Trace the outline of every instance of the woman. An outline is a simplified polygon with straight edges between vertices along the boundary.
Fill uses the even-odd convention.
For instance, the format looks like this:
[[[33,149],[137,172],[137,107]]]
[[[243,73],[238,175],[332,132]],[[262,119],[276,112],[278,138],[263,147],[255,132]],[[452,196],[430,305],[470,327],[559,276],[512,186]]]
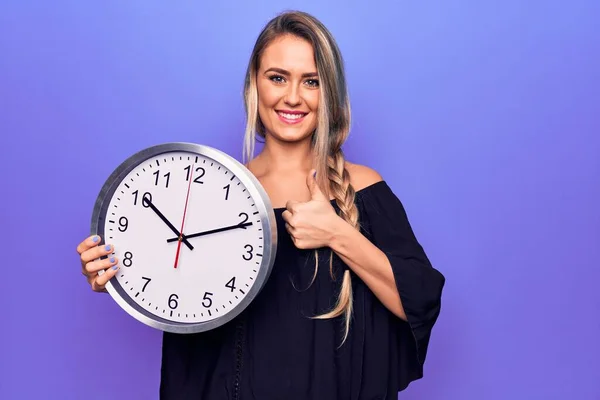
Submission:
[[[164,334],[160,393],[162,399],[395,399],[398,392],[423,375],[423,365],[432,328],[439,314],[444,277],[432,267],[412,231],[401,203],[378,173],[367,167],[345,161],[341,148],[349,133],[350,110],[341,55],[332,36],[320,22],[306,13],[290,12],[280,15],[268,23],[257,39],[248,67],[245,83],[245,101],[247,116],[245,147],[249,169],[265,188],[275,209],[279,239],[276,261],[267,284],[250,306],[235,320],[213,331],[192,335]],[[116,272],[119,260],[98,259],[114,250],[98,247],[96,237],[87,239],[78,246],[84,272],[94,291],[103,291],[106,283]],[[264,140],[264,148],[256,158],[252,158],[256,133]],[[109,272],[98,276],[100,268]]]

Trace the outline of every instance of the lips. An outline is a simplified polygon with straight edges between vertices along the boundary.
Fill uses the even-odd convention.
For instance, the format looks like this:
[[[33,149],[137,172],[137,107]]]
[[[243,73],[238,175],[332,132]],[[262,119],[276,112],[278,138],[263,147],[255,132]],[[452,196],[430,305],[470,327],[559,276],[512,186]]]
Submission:
[[[277,110],[276,112],[280,120],[285,123],[290,124],[296,124],[302,122],[308,113],[303,112],[299,111]]]

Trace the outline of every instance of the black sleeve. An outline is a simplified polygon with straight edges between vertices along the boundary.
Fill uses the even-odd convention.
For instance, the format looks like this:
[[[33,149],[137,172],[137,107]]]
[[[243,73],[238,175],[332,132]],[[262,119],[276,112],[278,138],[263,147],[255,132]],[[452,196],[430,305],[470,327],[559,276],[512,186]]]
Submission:
[[[396,286],[411,330],[414,337],[420,364],[424,363],[431,332],[440,312],[442,290],[445,283],[445,278],[440,272],[433,268],[422,247],[417,240],[409,222],[404,208],[401,202],[386,183],[382,181],[374,185],[370,191],[366,191],[363,198],[365,216],[368,221],[370,234],[366,236],[381,250],[387,255],[393,271]]]

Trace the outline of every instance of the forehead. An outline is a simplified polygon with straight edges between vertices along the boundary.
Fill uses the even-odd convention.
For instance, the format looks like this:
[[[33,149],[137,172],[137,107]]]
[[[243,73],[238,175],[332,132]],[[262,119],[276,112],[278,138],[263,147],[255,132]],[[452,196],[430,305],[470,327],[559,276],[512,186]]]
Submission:
[[[265,49],[262,55],[260,68],[263,69],[274,68],[272,67],[281,68],[292,72],[316,72],[316,67],[314,59],[314,52],[311,43],[299,37],[289,35],[284,35],[270,43]]]

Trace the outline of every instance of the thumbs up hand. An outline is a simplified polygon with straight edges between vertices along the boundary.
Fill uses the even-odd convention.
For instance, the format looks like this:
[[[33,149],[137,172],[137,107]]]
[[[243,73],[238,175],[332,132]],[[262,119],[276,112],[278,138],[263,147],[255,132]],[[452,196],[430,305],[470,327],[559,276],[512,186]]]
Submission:
[[[323,194],[318,185],[315,178],[315,170],[311,170],[307,178],[306,182],[312,198],[308,202],[288,201],[286,205],[286,210],[283,212],[282,217],[286,223],[286,230],[290,235],[296,247],[303,249],[314,249],[329,246],[333,238],[339,223],[343,221],[336,213],[329,199]]]
[[[316,170],[311,170],[306,179],[306,183],[311,195],[311,201],[320,201],[325,202],[330,206],[330,199],[325,196],[320,189],[317,183],[316,178]]]

